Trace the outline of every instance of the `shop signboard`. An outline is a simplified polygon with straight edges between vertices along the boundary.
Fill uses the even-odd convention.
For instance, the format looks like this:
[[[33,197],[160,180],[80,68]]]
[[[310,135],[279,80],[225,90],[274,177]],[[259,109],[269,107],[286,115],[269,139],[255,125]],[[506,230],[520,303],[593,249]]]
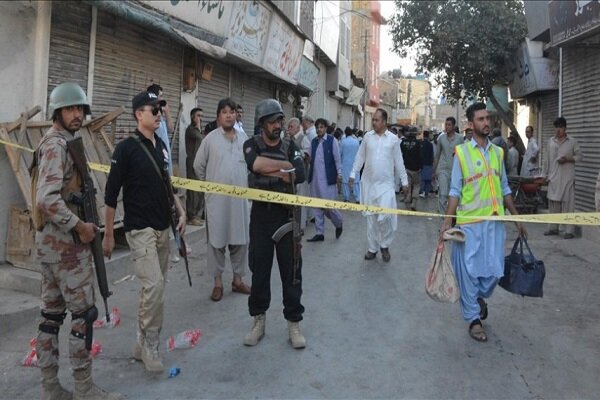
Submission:
[[[542,57],[542,46],[541,42],[537,42],[525,41],[515,55],[515,60],[513,76],[510,86],[511,98],[522,98],[532,93],[547,90],[554,90],[558,89],[558,84],[559,66],[557,61]]]
[[[548,3],[548,11],[551,41],[553,45],[561,44],[577,38],[600,28],[600,0],[572,0],[568,1],[562,0],[553,0]]]
[[[264,56],[263,67],[275,75],[280,77],[289,82],[296,84],[296,78],[301,63],[302,55],[304,48],[304,42],[301,37],[296,34],[291,27],[288,26],[282,18],[274,14],[271,19],[270,30]]]
[[[192,25],[222,37],[226,36],[228,23],[234,8],[235,2],[224,0],[181,0],[157,1],[141,0],[144,4],[162,12],[180,19]]]
[[[296,80],[301,85],[308,89],[312,92],[316,91],[318,83],[319,72],[319,68],[313,63],[305,57],[302,57]]]
[[[237,2],[230,2],[235,5],[233,9],[228,27],[227,39],[225,43],[225,48],[232,53],[249,61],[256,65],[261,65],[264,51],[268,36],[269,23],[271,16],[271,11],[259,1],[239,1]]]

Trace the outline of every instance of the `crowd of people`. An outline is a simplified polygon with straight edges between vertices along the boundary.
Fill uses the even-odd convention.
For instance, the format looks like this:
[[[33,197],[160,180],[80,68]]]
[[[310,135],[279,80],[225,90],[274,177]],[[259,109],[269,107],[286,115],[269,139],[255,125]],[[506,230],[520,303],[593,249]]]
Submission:
[[[401,190],[405,208],[416,211],[420,200],[437,191],[439,213],[446,215],[440,230],[440,237],[455,224],[466,235],[466,242],[453,245],[452,260],[461,295],[460,304],[470,337],[478,341],[488,340],[482,321],[489,315],[486,301],[503,273],[505,230],[503,222],[472,218],[517,213],[508,184],[508,175],[519,172],[523,175],[535,175],[540,153],[531,127],[527,127],[527,149],[513,134],[506,143],[491,127],[490,116],[483,103],[471,104],[466,113],[470,129],[460,136],[453,116],[446,119],[443,133],[433,135],[429,130],[390,124],[386,110],[377,109],[372,118],[372,130],[364,132],[347,127],[344,131],[323,118],[286,118],[280,103],[273,99],[263,99],[254,109],[254,135],[247,135],[242,124],[243,107],[228,97],[218,102],[216,119],[202,129],[203,111],[199,106],[190,112],[191,123],[185,134],[187,178],[285,193],[296,193],[324,199],[338,199],[387,208],[397,208],[397,195]],[[242,342],[247,346],[255,346],[264,338],[271,297],[270,282],[273,260],[276,256],[283,289],[283,316],[287,322],[290,345],[296,349],[306,348],[306,340],[299,327],[305,310],[302,304],[302,259],[296,247],[308,223],[314,222],[315,235],[306,242],[325,242],[325,218],[331,220],[336,240],[343,235],[344,218],[338,209],[302,208],[299,220],[290,206],[218,195],[187,190],[185,208],[176,195],[170,199],[172,163],[169,141],[163,137],[173,129],[161,86],[152,85],[132,98],[131,108],[137,124],[136,132],[115,146],[105,190],[105,230],[102,244],[104,255],[110,258],[115,245],[113,222],[120,192],[124,208],[123,224],[135,273],[142,285],[133,355],[151,373],[165,370],[159,350],[169,252],[169,227],[183,236],[187,224],[206,225],[208,269],[213,273],[214,285],[210,298],[219,302],[224,294],[223,274],[227,252],[233,269],[232,292],[248,295],[248,312],[254,323]],[[66,143],[75,137],[86,114],[91,112],[85,93],[77,84],[66,83],[55,87],[49,99],[53,126],[42,139],[35,153],[39,172],[34,202],[45,222],[36,236],[37,253],[42,265],[42,316],[37,343],[42,379],[42,398],[72,398],[58,381],[58,332],[68,310],[72,315],[69,351],[75,377],[75,399],[122,398],[98,387],[92,382],[90,349],[86,342],[96,315],[90,244],[100,228],[80,218],[68,195],[80,182]],[[549,183],[548,196],[551,212],[573,212],[574,164],[582,159],[576,139],[566,135],[567,120],[559,118],[555,121],[556,135],[550,140],[543,172]],[[398,216],[366,211],[365,261],[375,260],[379,253],[385,263],[391,262],[390,250],[398,225]],[[252,274],[249,285],[243,281],[247,264]],[[558,234],[557,226],[550,226],[546,235]],[[528,234],[522,224],[516,223],[520,235]],[[568,227],[564,238],[572,237],[572,229]]]

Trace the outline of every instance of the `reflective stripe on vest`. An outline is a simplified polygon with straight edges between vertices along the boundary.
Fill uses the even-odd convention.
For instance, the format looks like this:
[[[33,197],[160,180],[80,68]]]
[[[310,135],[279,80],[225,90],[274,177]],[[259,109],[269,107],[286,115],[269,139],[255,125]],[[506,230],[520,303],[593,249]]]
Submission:
[[[504,209],[501,183],[502,163],[502,150],[492,144],[489,148],[489,163],[486,159],[483,150],[478,146],[473,147],[471,143],[456,146],[455,151],[463,176],[463,186],[460,201],[457,210],[457,224],[464,224],[478,222],[478,220],[461,218],[465,216],[477,216],[504,215]]]

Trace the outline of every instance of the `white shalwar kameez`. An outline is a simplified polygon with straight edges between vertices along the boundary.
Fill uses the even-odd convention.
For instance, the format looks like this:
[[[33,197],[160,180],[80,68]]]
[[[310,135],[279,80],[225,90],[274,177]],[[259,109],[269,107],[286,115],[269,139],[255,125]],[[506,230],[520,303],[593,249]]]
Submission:
[[[399,139],[393,134],[386,130],[384,134],[380,135],[371,130],[365,134],[355,160],[350,177],[355,180],[364,164],[364,169],[361,178],[361,185],[360,200],[361,204],[397,209],[395,193],[395,185],[396,177],[400,177],[402,186],[408,186],[408,180],[401,152]],[[367,218],[367,232],[368,250],[372,253],[377,253],[380,248],[389,248],[393,240],[394,234],[397,228],[397,215],[379,214],[368,212],[363,213]]]

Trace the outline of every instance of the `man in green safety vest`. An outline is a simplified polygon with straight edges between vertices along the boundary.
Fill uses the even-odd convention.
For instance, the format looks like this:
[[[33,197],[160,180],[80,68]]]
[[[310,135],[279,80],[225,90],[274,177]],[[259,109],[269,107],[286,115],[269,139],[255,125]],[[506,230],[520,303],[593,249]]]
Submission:
[[[504,246],[506,235],[504,223],[499,221],[484,220],[477,218],[496,215],[503,216],[506,208],[514,215],[518,214],[511,195],[503,160],[503,149],[489,141],[490,126],[489,114],[484,103],[475,103],[466,110],[466,115],[474,134],[471,140],[455,147],[456,156],[453,163],[448,205],[446,215],[456,216],[456,224],[465,234],[465,242],[454,242],[452,250],[452,260],[461,296],[461,307],[464,319],[469,323],[469,334],[473,339],[483,342],[487,341],[487,336],[481,321],[487,318],[487,304],[484,299],[490,297],[498,281],[504,274]],[[446,217],[440,231],[440,236],[452,226],[453,217]],[[521,223],[516,223],[520,235],[526,236],[527,232]]]

